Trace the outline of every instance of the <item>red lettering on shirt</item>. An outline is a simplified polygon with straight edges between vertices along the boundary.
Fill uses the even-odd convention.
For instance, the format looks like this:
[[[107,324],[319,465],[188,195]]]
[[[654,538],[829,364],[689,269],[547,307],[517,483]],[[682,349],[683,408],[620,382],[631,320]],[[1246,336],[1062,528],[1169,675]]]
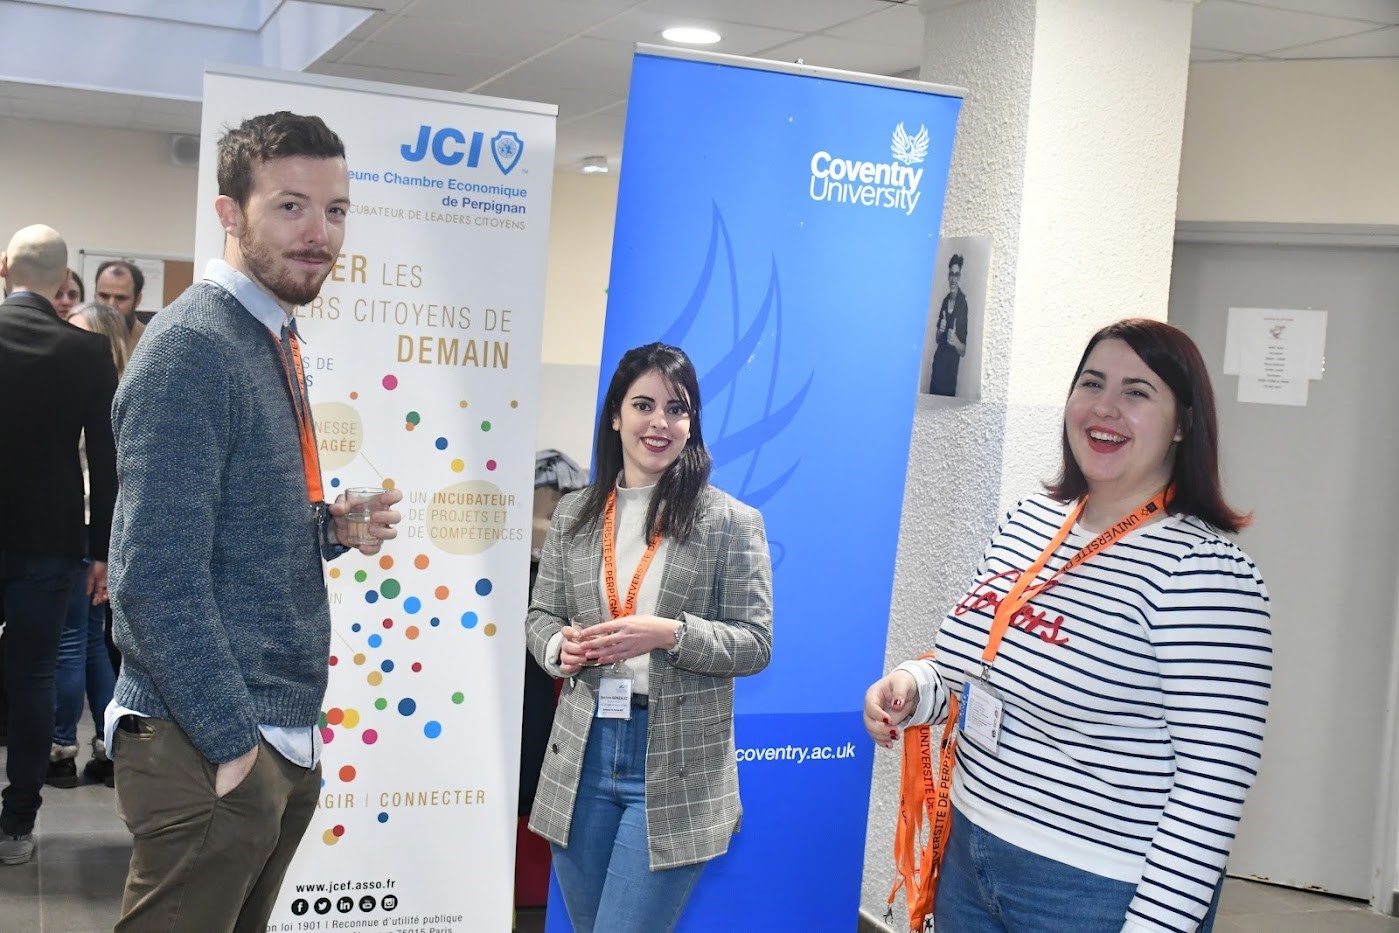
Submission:
[[[1066,645],[1070,638],[1060,633],[1064,617],[1058,614],[1052,621],[1048,620],[1046,611],[1042,609],[1037,610],[1029,602],[1018,609],[1009,625],[1038,636],[1045,644]],[[953,610],[953,615],[960,616],[970,612],[986,611],[993,616],[1003,596],[993,588],[991,584],[1002,579],[1009,585],[1013,585],[1020,577],[1022,571],[1014,569],[999,573],[989,578],[967,595]],[[1060,581],[1054,580],[1036,591],[1037,596],[1054,588]]]

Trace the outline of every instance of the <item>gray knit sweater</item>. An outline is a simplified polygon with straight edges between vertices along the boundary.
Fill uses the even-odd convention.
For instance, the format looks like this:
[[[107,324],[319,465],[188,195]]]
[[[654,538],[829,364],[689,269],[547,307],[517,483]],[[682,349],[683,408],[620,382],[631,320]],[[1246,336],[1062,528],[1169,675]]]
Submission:
[[[122,706],[176,721],[206,758],[215,764],[231,760],[257,745],[260,725],[309,726],[316,724],[326,688],[330,622],[317,530],[308,498],[292,401],[275,339],[227,291],[208,281],[194,284],[147,328],[117,393],[113,407],[119,486],[110,560],[114,637],[124,659],[115,697]]]

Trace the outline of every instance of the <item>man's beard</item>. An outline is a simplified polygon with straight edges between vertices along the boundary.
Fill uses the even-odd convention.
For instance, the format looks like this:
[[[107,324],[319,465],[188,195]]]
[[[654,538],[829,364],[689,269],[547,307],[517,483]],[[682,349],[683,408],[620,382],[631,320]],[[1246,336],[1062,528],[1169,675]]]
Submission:
[[[265,248],[249,227],[240,241],[240,248],[244,263],[250,275],[280,300],[291,305],[300,306],[308,304],[316,298],[324,281],[328,276],[335,257],[324,250],[302,250],[278,256],[271,248]],[[280,258],[289,259],[314,259],[327,263],[326,270],[312,281],[300,277],[291,269],[278,267],[277,263]]]

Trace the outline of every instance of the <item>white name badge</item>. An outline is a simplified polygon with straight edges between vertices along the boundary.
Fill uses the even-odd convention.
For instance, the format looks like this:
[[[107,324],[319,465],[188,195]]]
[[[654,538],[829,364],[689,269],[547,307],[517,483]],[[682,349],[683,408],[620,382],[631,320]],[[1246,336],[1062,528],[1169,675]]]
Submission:
[[[600,680],[597,717],[601,718],[630,719],[633,687],[633,679],[629,676],[605,675]]]
[[[959,720],[960,731],[978,746],[994,755],[998,750],[1004,706],[1004,701],[994,689],[980,680],[968,680],[964,682]]]

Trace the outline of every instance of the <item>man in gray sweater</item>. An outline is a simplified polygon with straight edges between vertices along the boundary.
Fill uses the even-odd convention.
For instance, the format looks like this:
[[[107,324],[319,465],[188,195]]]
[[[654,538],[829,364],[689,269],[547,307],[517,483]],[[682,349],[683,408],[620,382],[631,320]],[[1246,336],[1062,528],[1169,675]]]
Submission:
[[[217,214],[226,232],[224,259],[211,261],[204,277],[151,322],[118,390],[113,411],[119,482],[110,571],[115,639],[125,658],[106,726],[116,770],[118,810],[135,838],[118,930],[264,931],[290,860],[315,811],[320,783],[318,717],[326,688],[330,622],[322,562],[345,551],[345,504],[325,502],[293,311],[316,297],[340,250],[349,203],[343,144],[320,119],[282,112],[249,119],[219,141]],[[374,506],[367,555],[396,534],[398,491],[386,491]]]

